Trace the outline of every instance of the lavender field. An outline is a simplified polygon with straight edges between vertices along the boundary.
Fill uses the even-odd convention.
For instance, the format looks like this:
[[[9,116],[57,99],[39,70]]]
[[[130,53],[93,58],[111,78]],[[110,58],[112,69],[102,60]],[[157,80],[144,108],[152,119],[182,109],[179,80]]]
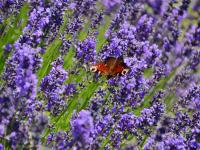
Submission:
[[[48,149],[63,150],[176,150],[200,150],[200,0],[194,0],[31,0],[0,0],[0,150]]]

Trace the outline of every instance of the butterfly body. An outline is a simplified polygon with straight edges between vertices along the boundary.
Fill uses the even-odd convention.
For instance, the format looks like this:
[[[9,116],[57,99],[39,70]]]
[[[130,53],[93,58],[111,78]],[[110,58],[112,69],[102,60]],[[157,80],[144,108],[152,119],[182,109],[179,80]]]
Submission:
[[[125,75],[129,70],[129,69],[123,61],[124,60],[120,57],[121,58],[109,57],[106,59],[107,60],[101,61],[95,65],[90,68],[91,71],[93,72],[97,72],[102,75],[107,76],[105,77],[109,78],[119,75]]]

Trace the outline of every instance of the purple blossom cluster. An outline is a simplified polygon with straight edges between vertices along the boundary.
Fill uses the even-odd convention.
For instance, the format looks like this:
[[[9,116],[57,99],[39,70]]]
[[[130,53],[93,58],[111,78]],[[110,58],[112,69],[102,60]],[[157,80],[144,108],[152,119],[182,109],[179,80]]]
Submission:
[[[96,45],[95,41],[91,38],[87,38],[89,39],[85,39],[82,43],[78,43],[77,46],[76,51],[77,49],[76,54],[76,56],[79,60],[80,62],[85,64],[86,63],[90,62],[94,62],[95,56],[96,55],[95,51],[96,51],[95,49]]]
[[[44,130],[48,122],[47,116],[44,115],[42,109],[42,102],[37,99],[37,77],[35,73],[38,69],[42,60],[38,54],[40,50],[39,48],[33,48],[25,43],[22,45],[17,42],[14,45],[14,51],[12,56],[7,61],[5,70],[1,78],[5,81],[2,87],[1,92],[1,113],[0,117],[1,135],[2,141],[5,145],[9,145],[12,149],[20,148],[20,145],[24,145],[24,147],[36,148],[40,141],[41,136],[40,132]]]
[[[93,119],[90,112],[86,110],[83,110],[79,112],[79,114],[72,119],[71,122],[72,129],[71,132],[64,132],[62,131],[57,133],[53,133],[47,137],[47,143],[48,145],[53,144],[52,147],[55,149],[68,149],[72,147],[72,146],[76,149],[89,149],[90,147],[90,145],[93,140],[92,134],[94,129]]]
[[[34,9],[31,11],[27,26],[23,29],[23,36],[20,40],[21,43],[26,43],[32,46],[32,47],[36,47],[41,41],[42,36],[44,36],[43,28],[44,29],[50,23],[51,11],[49,8],[45,8],[40,6],[41,7],[37,6],[39,7],[32,8]]]
[[[0,23],[2,23],[9,15],[11,13],[15,15],[17,14],[19,9],[22,7],[23,3],[25,0],[17,1],[19,0],[4,0],[0,2],[0,13],[1,11],[0,18]]]
[[[55,115],[59,113],[65,106],[65,98],[63,95],[65,91],[65,88],[63,84],[67,78],[68,73],[62,68],[62,64],[63,64],[62,60],[58,59],[52,64],[53,66],[49,74],[43,78],[43,79],[40,86],[45,98],[47,100],[46,109],[52,113],[52,115],[55,114]]]
[[[0,41],[0,50],[0,60],[5,60],[5,65],[0,62],[0,66],[5,68],[0,74],[0,149],[40,149],[44,148],[57,149],[78,149],[82,150],[111,149],[139,149],[152,150],[156,149],[167,150],[175,149],[179,150],[190,149],[200,149],[200,53],[199,49],[200,43],[200,36],[199,1],[179,0],[141,0],[54,0],[39,0],[29,1],[5,0],[0,3]],[[110,57],[120,58],[129,70],[125,75],[118,75],[108,79],[101,77],[101,70],[95,75],[88,71],[91,65],[106,61]],[[11,15],[16,16],[21,14],[20,10],[26,4],[29,9],[27,23],[18,39],[12,43],[6,41],[6,33],[12,23],[6,25],[6,19]],[[112,69],[108,71],[114,71],[116,62],[110,62],[106,66]],[[14,23],[20,25],[21,21]]]

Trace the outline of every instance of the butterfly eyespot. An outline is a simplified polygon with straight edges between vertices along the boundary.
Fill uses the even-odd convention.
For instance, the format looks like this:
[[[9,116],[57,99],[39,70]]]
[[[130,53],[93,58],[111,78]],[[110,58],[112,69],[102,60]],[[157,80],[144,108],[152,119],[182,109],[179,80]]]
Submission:
[[[123,69],[122,73],[120,74],[125,75],[128,73],[129,69]]]
[[[90,69],[91,72],[96,72],[97,70],[97,66],[92,66]]]

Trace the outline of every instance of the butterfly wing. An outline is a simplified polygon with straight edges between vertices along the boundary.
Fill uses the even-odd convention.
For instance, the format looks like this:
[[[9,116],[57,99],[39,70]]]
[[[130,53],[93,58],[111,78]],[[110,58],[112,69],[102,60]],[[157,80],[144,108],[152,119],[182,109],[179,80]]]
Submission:
[[[105,59],[105,60],[98,63],[96,65],[91,67],[91,68],[96,70],[92,71],[93,72],[97,72],[101,74],[102,75],[108,76],[107,77],[108,79],[115,76],[119,75],[123,75],[129,71],[126,70],[130,70],[129,69],[126,65],[123,60],[123,57],[116,58],[114,57],[109,57]],[[127,71],[124,74],[124,70]]]
[[[96,64],[98,73],[100,73],[102,75],[106,75],[107,77],[108,73],[108,69],[105,63],[103,62],[99,62],[101,63]]]
[[[123,62],[123,57],[116,58],[112,57],[110,57],[106,59],[106,62],[105,62],[107,66],[109,71],[109,75],[111,76],[115,76],[119,74],[120,76],[122,72],[125,68],[127,68],[126,64]]]

